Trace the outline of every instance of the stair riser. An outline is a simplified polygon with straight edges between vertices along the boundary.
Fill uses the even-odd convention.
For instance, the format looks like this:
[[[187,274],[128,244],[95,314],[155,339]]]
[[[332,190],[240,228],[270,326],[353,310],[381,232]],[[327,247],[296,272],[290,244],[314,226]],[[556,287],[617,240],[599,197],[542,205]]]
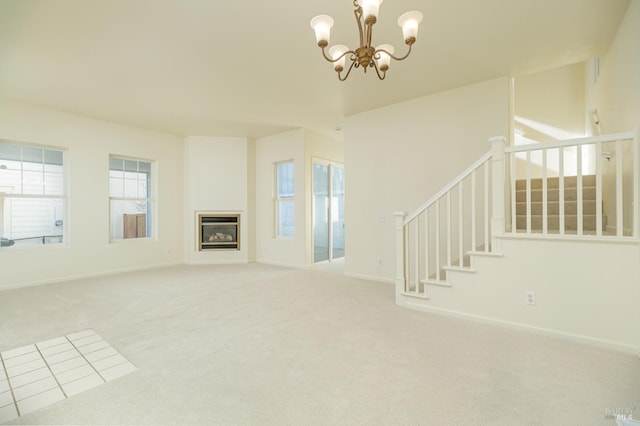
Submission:
[[[583,200],[595,200],[596,196],[596,187],[588,187],[583,189]],[[577,201],[577,191],[575,188],[571,189],[566,189],[565,187],[564,196],[565,201]],[[547,201],[559,201],[559,189],[549,189],[547,192]],[[541,202],[543,194],[541,190],[531,190],[531,202]],[[526,190],[516,190],[516,202],[527,202],[527,194]]]
[[[583,231],[595,231],[597,221],[595,216],[592,215],[583,217]],[[575,216],[565,216],[565,230],[577,230],[577,217]],[[559,216],[548,216],[548,221],[547,230],[559,230]],[[542,230],[543,221],[541,216],[532,216],[531,221],[531,228],[538,231]],[[516,216],[516,230],[526,230],[526,216]],[[607,217],[603,215],[602,221],[603,231],[606,227],[607,221]]]
[[[582,183],[583,187],[596,186],[596,179],[595,175],[587,175],[582,177]],[[565,189],[570,188],[577,188],[577,178],[578,177],[574,176],[565,177],[564,183]],[[555,177],[553,178],[547,178],[547,189],[555,189],[559,188],[559,178]],[[532,189],[541,189],[543,180],[540,178],[530,179]],[[526,189],[526,180],[516,180],[516,190],[522,190]]]
[[[583,214],[588,215],[596,215],[596,202],[592,199],[587,201],[583,201]],[[566,215],[577,215],[577,201],[564,202],[564,210]],[[547,202],[547,215],[558,215],[560,206],[559,201]],[[541,202],[533,202],[531,205],[531,215],[542,215],[543,211],[543,207]],[[518,202],[516,205],[516,215],[526,215],[526,202]]]

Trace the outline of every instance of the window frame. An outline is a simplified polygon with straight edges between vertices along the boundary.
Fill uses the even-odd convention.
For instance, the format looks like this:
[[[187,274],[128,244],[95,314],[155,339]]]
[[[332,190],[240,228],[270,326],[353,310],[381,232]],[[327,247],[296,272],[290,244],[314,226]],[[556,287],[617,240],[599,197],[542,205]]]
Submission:
[[[61,235],[45,235],[34,237],[26,237],[21,239],[42,239],[42,244],[8,245],[0,246],[0,250],[17,250],[52,249],[69,246],[69,192],[68,149],[64,147],[39,144],[7,139],[0,139],[0,143],[20,147],[20,160],[7,160],[8,161],[18,161],[20,165],[19,173],[20,187],[19,193],[11,193],[0,190],[0,197],[6,200],[58,200],[62,202],[61,215],[54,215],[62,219],[55,219],[54,227],[61,226]],[[25,172],[24,163],[42,164],[41,181],[42,193],[25,193]],[[47,174],[56,173],[51,170],[47,171],[46,165],[57,165],[61,167],[61,181],[59,194],[47,194],[47,185],[46,178]],[[25,161],[24,149],[42,150],[42,162]],[[46,161],[46,151],[58,152],[61,156],[61,164]],[[60,242],[52,242],[51,238],[61,238]],[[14,239],[9,237],[9,241],[17,241],[21,238]],[[33,174],[35,172],[27,170],[27,173]],[[4,221],[4,217],[0,217],[0,221]],[[8,234],[2,233],[1,238]],[[4,211],[0,208],[0,212]]]
[[[109,154],[108,159],[108,182],[109,210],[108,241],[115,244],[134,241],[153,241],[157,240],[157,198],[155,195],[157,191],[157,161],[151,159],[128,156],[129,155]],[[124,231],[121,238],[114,238],[114,231],[113,207],[113,201],[125,201],[144,202],[147,206],[146,213],[146,236],[128,238],[124,238]],[[140,174],[140,163],[149,163],[149,168],[148,175],[146,179],[147,185],[147,197],[135,197],[125,196],[125,179],[123,175],[123,196],[113,196],[111,190],[111,171],[118,171],[127,172],[124,165],[126,161],[132,161],[137,163],[137,169],[135,173]],[[123,160],[123,170],[118,170],[112,169],[111,160]]]
[[[295,203],[296,193],[295,162],[292,158],[288,160],[280,161],[274,163],[274,210],[274,225],[273,232],[274,238],[281,239],[291,239],[295,238],[296,226],[295,214],[296,210]],[[280,190],[280,184],[279,165],[291,164],[292,168],[292,178],[293,182],[291,195],[281,195]],[[281,205],[284,203],[293,203],[293,222],[291,235],[285,235],[281,233],[282,229],[281,228],[280,217]]]

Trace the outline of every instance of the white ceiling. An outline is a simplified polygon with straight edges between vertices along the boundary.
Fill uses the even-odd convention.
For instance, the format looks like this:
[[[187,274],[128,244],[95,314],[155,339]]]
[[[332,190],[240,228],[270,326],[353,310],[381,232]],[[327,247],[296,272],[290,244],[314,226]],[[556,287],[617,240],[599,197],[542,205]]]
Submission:
[[[379,81],[374,73],[355,70],[346,82],[339,82],[331,65],[322,58],[308,21],[317,14],[329,14],[336,19],[331,42],[355,46],[357,35],[351,0],[299,1],[277,0],[0,0],[0,97],[179,135],[203,135],[259,137],[302,126],[340,139],[341,135],[334,130],[342,125],[343,117],[370,109],[501,76],[524,74],[580,61],[605,53],[627,8],[630,0],[387,0],[381,5],[379,21],[374,28],[374,44],[392,43],[400,54],[405,48],[396,18],[406,10],[421,10],[425,15],[413,53],[405,62],[393,62],[385,81]]]

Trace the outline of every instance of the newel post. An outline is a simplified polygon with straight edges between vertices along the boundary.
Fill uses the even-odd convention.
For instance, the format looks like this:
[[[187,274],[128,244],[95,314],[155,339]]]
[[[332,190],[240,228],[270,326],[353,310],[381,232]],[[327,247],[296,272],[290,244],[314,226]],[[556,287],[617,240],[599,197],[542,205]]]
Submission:
[[[404,219],[406,216],[406,212],[394,212],[395,220],[395,246],[396,260],[395,283],[396,303],[398,303],[400,294],[405,291],[405,244],[404,223]]]
[[[498,237],[503,235],[504,231],[505,221],[504,217],[505,213],[505,186],[504,182],[505,176],[505,152],[506,138],[502,136],[489,138],[492,151],[492,211],[491,225],[492,245],[491,252],[502,252],[501,241]]]

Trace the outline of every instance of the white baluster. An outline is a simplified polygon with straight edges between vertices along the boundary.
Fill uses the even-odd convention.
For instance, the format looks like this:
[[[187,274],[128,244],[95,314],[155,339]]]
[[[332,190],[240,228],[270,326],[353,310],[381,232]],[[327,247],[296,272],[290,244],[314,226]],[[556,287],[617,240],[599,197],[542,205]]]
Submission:
[[[515,234],[517,231],[517,199],[516,195],[517,167],[517,162],[516,155],[518,154],[510,153],[508,159],[509,157],[510,178],[511,212],[511,232]]]
[[[564,207],[565,209],[564,200],[565,197],[564,192],[564,148],[560,147],[559,150],[559,176],[558,189],[559,197],[558,195],[559,209],[559,232],[562,236],[565,232],[565,218]]]
[[[498,238],[504,233],[504,215],[505,211],[504,194],[504,153],[506,141],[505,137],[494,137],[489,140],[492,147],[492,219],[491,223],[492,243],[492,251],[502,252],[501,242]]]
[[[490,190],[489,181],[489,160],[484,165],[484,229],[484,244],[485,252],[490,252],[490,226],[489,203]]]
[[[446,238],[447,250],[447,266],[451,266],[451,251],[452,247],[451,240],[451,192],[449,191],[446,195],[446,228],[447,234]]]
[[[576,155],[577,165],[576,188],[577,194],[576,201],[577,207],[576,211],[577,235],[583,235],[583,192],[582,169],[582,146],[578,144]]]
[[[429,251],[430,240],[429,213],[429,209],[427,209],[424,214],[425,216],[425,234],[424,232],[425,240],[425,252],[424,256],[425,266],[425,280],[429,280],[430,265],[429,267],[430,261],[430,249]],[[426,295],[426,286],[424,289]]]
[[[548,152],[545,148],[542,153],[543,157],[542,174],[542,218],[543,224],[542,231],[543,235],[548,233],[548,196],[547,171],[547,156]]]
[[[526,234],[532,234],[532,228],[531,219],[532,221],[531,212],[532,199],[531,196],[531,151],[527,151],[526,154],[525,172],[526,192],[526,205],[525,203],[526,211]]]
[[[403,292],[409,292],[411,287],[411,281],[410,258],[410,232],[409,234],[410,227],[410,223],[406,223],[404,227],[404,271],[405,275],[404,286]]]
[[[618,140],[616,143],[616,155],[615,153],[616,161],[616,233],[618,237],[623,237],[623,192],[623,178],[622,145],[622,141]]]
[[[440,244],[440,199],[437,199],[435,205],[436,213],[435,224],[436,236],[435,234],[436,242],[436,261],[435,265],[436,271],[436,280],[439,281],[440,279],[440,249],[441,251]]]
[[[475,252],[477,248],[476,243],[476,193],[477,189],[476,176],[476,170],[473,170],[471,177],[471,242],[471,250]]]
[[[602,198],[602,160],[603,162],[602,153],[602,143],[597,143],[596,146],[595,171],[596,175],[596,236],[602,236],[603,228],[603,221]]]
[[[459,266],[463,268],[463,259],[464,255],[463,254],[464,250],[463,231],[463,180],[459,183],[458,190],[458,210],[459,232]]]
[[[405,255],[406,251],[405,244],[405,232],[404,219],[407,213],[403,212],[394,212],[395,219],[396,249],[396,264],[395,279],[396,299],[397,301],[399,296],[405,289]]]
[[[415,266],[414,264],[415,284],[415,291],[418,295],[420,284],[420,262],[419,258],[420,252],[420,229],[419,216],[415,220],[415,249],[414,258]]]
[[[633,183],[633,227],[632,234],[636,239],[640,235],[638,228],[640,225],[640,157],[640,149],[638,135],[638,129],[635,129],[634,136],[631,141],[632,145],[633,159],[633,174],[634,178]]]

